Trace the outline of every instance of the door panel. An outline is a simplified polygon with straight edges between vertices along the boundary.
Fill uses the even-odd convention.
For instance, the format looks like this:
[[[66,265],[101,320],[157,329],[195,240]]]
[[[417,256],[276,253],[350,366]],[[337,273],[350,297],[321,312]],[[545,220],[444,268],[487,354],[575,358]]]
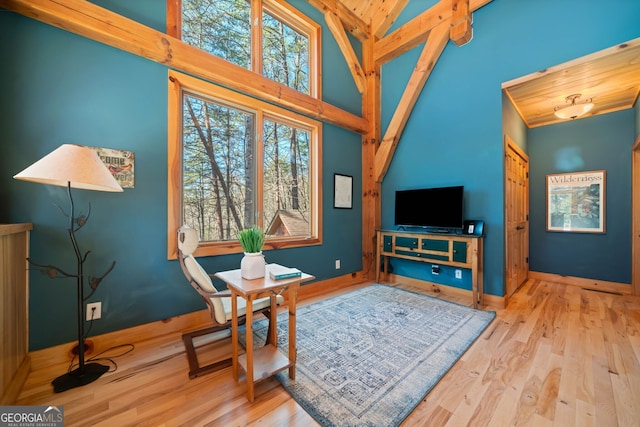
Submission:
[[[512,141],[510,137],[505,135],[505,156],[504,160],[505,180],[505,213],[506,235],[505,247],[506,269],[506,296],[510,297],[524,282],[527,278],[528,273],[529,221],[529,160],[527,155]]]

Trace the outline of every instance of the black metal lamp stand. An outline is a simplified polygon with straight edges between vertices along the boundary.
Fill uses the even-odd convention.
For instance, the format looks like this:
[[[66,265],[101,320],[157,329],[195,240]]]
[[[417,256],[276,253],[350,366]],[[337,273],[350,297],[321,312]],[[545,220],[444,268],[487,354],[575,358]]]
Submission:
[[[71,370],[72,364],[67,373],[57,378],[52,382],[55,393],[92,383],[110,368],[97,363],[85,364],[85,354],[84,329],[85,315],[84,304],[86,299],[91,297],[104,277],[116,266],[114,260],[110,268],[100,277],[89,277],[90,294],[85,298],[84,293],[84,278],[83,265],[90,251],[81,254],[74,233],[85,225],[90,215],[90,204],[87,216],[81,215],[76,219],[71,188],[111,192],[123,192],[122,188],[94,150],[89,147],[71,144],[64,144],[14,176],[15,179],[44,184],[66,187],[70,205],[68,233],[77,259],[77,274],[69,273],[55,266],[39,264],[27,259],[32,264],[44,269],[49,277],[76,278],[77,290],[77,311],[78,337],[77,352],[79,360],[78,368]],[[58,206],[62,213],[67,214]]]
[[[52,384],[56,393],[88,384],[96,380],[103,374],[108,371],[109,367],[98,363],[91,363],[85,364],[84,321],[85,321],[84,300],[84,280],[83,265],[89,252],[82,256],[75,235],[75,226],[74,205],[71,190],[71,185],[69,182],[67,187],[70,204],[69,225],[68,231],[74,250],[77,260],[77,274],[75,275],[77,282],[77,303],[78,345],[77,349],[78,353],[79,367],[54,379]],[[82,227],[86,221],[83,217],[78,228]]]

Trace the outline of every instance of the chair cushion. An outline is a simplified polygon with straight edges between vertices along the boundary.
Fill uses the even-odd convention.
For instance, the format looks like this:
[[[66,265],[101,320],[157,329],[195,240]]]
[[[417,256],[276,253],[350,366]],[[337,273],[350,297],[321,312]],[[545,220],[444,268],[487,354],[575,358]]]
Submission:
[[[216,322],[223,324],[231,320],[232,315],[231,302],[231,297],[226,297],[224,298],[210,298],[214,308]],[[253,311],[259,310],[268,307],[270,303],[270,298],[264,297],[253,301]],[[244,316],[246,313],[246,299],[239,297],[237,297],[238,316]],[[280,305],[285,299],[279,294],[276,298],[277,305]]]
[[[184,264],[190,274],[200,287],[203,291],[210,293],[217,292],[217,290],[213,284],[209,275],[193,257],[194,256],[189,255],[184,257]]]

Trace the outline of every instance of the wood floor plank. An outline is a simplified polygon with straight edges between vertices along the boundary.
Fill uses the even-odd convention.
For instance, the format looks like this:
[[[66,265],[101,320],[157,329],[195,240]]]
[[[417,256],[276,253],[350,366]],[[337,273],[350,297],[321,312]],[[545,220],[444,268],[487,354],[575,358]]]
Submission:
[[[508,307],[496,310],[496,319],[456,364],[403,422],[402,427],[479,426],[635,426],[640,425],[640,334],[640,298],[589,291],[573,286],[530,279],[510,299]],[[123,331],[122,341],[132,340],[136,350],[121,356],[116,349],[109,355],[117,364],[117,370],[84,387],[54,394],[50,382],[69,368],[64,362],[31,371],[15,405],[62,405],[65,410],[65,426],[283,426],[304,427],[318,425],[273,378],[261,382],[256,386],[254,403],[246,400],[246,384],[233,380],[230,368],[193,379],[188,379],[188,365],[180,334],[173,333],[144,338],[138,334],[130,337]],[[199,354],[207,361],[218,357],[228,350],[206,345]],[[333,290],[326,295],[316,294],[299,305],[314,302],[341,292]],[[416,292],[426,292],[422,288],[396,284]],[[204,336],[200,342],[206,344],[208,339]]]
[[[578,294],[569,294],[567,298],[568,305],[567,310],[566,335],[567,335],[563,352],[561,374],[556,407],[554,423],[559,426],[576,426],[577,398],[577,386],[578,380],[582,373],[578,369],[580,342],[579,334],[574,332],[580,330],[580,316],[579,312],[580,304],[580,298]]]
[[[616,409],[613,392],[613,385],[611,381],[611,375],[608,363],[606,359],[602,357],[593,357],[592,362],[592,367],[594,374],[595,395],[596,401],[596,424],[599,426],[613,426],[617,425]]]
[[[590,404],[582,400],[578,399],[576,406],[576,422],[575,426],[588,427],[596,427],[596,409],[594,404]]]

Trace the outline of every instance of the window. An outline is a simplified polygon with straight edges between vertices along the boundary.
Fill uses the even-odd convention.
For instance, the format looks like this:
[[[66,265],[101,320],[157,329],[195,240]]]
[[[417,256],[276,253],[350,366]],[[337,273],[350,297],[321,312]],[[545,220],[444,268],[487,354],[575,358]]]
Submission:
[[[218,56],[237,65],[251,70],[275,81],[319,99],[319,74],[320,26],[281,0],[168,0],[168,33],[211,54]]]
[[[169,198],[168,251],[170,259],[176,256],[176,231],[183,223],[199,230],[201,243],[196,255],[211,255],[241,251],[237,238],[238,231],[249,226],[258,225],[264,228],[268,236],[266,248],[301,246],[320,243],[320,149],[321,126],[318,122],[283,109],[177,72],[169,71]]]

